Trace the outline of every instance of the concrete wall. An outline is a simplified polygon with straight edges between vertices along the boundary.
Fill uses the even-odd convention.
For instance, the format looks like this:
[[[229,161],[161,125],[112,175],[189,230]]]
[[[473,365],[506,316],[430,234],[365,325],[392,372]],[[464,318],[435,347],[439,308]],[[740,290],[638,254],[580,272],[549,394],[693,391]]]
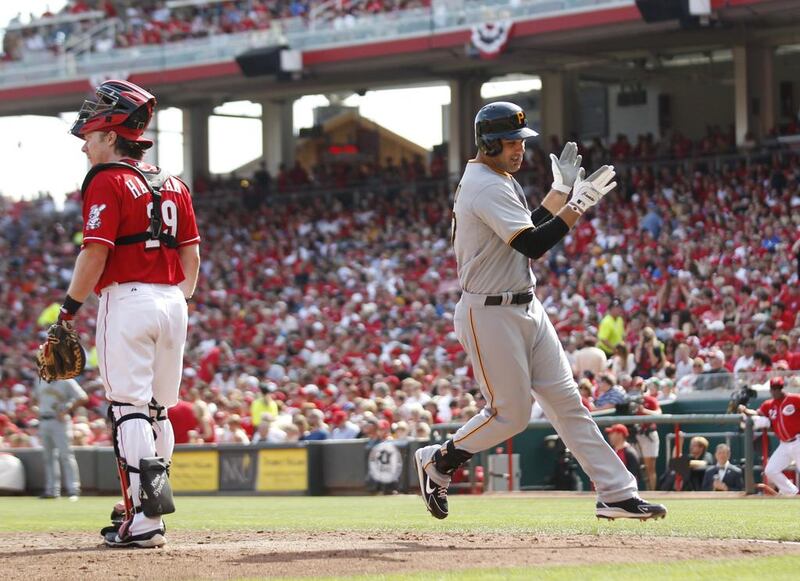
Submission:
[[[734,93],[732,84],[683,82],[675,82],[666,87],[659,88],[661,92],[669,96],[672,120],[672,127],[679,130],[693,140],[705,136],[707,125],[719,125],[725,132],[734,121]]]
[[[367,478],[368,440],[354,440],[310,442],[295,445],[273,444],[248,446],[240,445],[228,445],[215,447],[197,446],[177,446],[176,451],[204,452],[215,451],[219,456],[219,486],[206,493],[237,494],[255,494],[264,493],[263,489],[255,490],[255,475],[251,472],[256,463],[255,456],[262,449],[280,449],[303,447],[308,449],[307,464],[308,484],[305,492],[298,490],[293,493],[317,495],[326,494],[363,494],[373,489]],[[74,448],[84,492],[99,494],[119,494],[119,483],[113,449],[109,447]],[[44,454],[41,448],[4,450],[18,457],[22,463],[25,471],[26,493],[39,494],[44,490]],[[396,489],[405,492],[417,490],[418,481],[412,453],[428,442],[410,441],[395,443],[402,459],[402,466]],[[243,455],[253,456],[248,464],[251,468],[249,475],[244,477],[240,474],[226,474],[226,470],[235,468]]]
[[[670,125],[673,129],[677,129],[694,140],[706,134],[706,126],[717,125],[725,129],[734,122],[734,97],[732,84],[716,81],[708,83],[683,79],[676,79],[668,84],[655,84],[645,85],[647,92],[647,102],[643,105],[620,107],[617,103],[620,86],[609,86],[608,108],[609,112],[609,138],[613,141],[618,133],[625,133],[633,144],[639,134],[652,133],[657,139],[661,137],[660,129],[659,96],[666,95],[669,101]]]
[[[774,93],[776,100],[775,107],[776,121],[780,124],[785,124],[789,122],[793,119],[797,120],[800,113],[800,56],[796,54],[775,57],[773,70],[775,78],[776,86]],[[787,83],[790,88],[792,97],[791,102],[783,103],[781,96],[781,84]]]
[[[617,135],[621,133],[628,136],[629,141],[635,143],[637,136],[641,134],[651,133],[655,136],[659,136],[658,111],[658,87],[646,86],[647,92],[647,102],[641,105],[629,106],[618,106],[617,100],[621,90],[619,84],[608,88],[608,120],[609,140],[614,141]]]

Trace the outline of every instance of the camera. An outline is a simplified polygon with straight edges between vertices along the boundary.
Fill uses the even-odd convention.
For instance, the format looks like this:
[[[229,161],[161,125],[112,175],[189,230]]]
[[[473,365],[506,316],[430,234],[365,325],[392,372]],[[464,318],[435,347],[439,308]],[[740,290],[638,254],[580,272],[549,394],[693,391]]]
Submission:
[[[628,393],[625,395],[625,399],[622,403],[616,404],[616,413],[619,415],[637,415],[638,409],[644,402],[644,396],[640,391],[635,393]]]
[[[558,435],[552,435],[544,437],[544,443],[547,448],[553,450],[557,454],[555,471],[551,477],[550,482],[554,489],[560,490],[583,491],[583,483],[578,474],[578,464],[571,452]]]
[[[644,401],[644,395],[640,392],[635,392],[631,393],[627,393],[623,402],[616,405],[616,414],[625,416],[638,415],[639,407],[643,405]],[[626,424],[629,431],[628,441],[634,444],[639,433],[649,434],[653,429],[643,430],[639,424]]]
[[[740,405],[746,406],[749,402],[749,401],[757,396],[757,392],[752,388],[746,385],[741,388],[733,392],[730,397],[727,408],[727,413],[735,413]]]

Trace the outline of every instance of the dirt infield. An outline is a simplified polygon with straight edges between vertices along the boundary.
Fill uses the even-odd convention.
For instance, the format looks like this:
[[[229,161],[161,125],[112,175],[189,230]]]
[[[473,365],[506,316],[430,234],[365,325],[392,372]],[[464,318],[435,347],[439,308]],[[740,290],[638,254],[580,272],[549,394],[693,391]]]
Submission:
[[[647,550],[642,550],[642,540],[630,536],[602,535],[575,535],[548,537],[525,534],[468,533],[453,535],[422,533],[356,533],[352,532],[300,533],[254,532],[194,533],[182,531],[168,533],[168,545],[160,549],[108,549],[101,546],[100,538],[72,533],[0,534],[0,557],[4,579],[29,581],[41,579],[78,580],[133,579],[221,579],[247,577],[311,576],[397,573],[430,570],[451,570],[461,568],[529,567],[545,565],[647,562],[692,559],[725,559],[774,555],[800,554],[800,543],[698,539],[671,537],[647,538]]]

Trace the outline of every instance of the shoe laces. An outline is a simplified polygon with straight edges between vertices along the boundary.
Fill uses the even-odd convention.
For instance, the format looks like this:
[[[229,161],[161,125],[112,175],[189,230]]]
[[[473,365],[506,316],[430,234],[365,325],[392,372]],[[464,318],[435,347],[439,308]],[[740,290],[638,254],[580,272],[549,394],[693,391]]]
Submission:
[[[447,488],[442,486],[437,485],[437,490],[435,494],[441,499],[447,500]]]

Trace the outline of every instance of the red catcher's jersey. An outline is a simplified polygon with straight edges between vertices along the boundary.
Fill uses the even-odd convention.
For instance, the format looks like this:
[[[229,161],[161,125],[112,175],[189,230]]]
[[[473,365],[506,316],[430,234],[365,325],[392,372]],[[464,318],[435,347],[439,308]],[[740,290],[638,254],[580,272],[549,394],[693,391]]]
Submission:
[[[155,248],[145,249],[145,242],[117,246],[114,241],[121,237],[145,232],[150,224],[150,213],[152,209],[152,197],[144,181],[131,170],[115,167],[101,171],[94,176],[84,194],[83,203],[83,246],[90,243],[104,244],[111,249],[103,272],[95,289],[95,293],[113,283],[135,282],[176,285],[185,279],[177,249],[171,249],[162,244]],[[189,189],[176,177],[168,177],[161,189],[161,209],[164,231],[174,236],[179,246],[198,244],[200,240]],[[148,171],[152,166],[131,160],[122,160]]]
[[[759,408],[759,412],[770,419],[772,427],[775,433],[781,441],[789,441],[800,433],[800,394],[786,394],[781,400],[770,399],[764,402]]]

